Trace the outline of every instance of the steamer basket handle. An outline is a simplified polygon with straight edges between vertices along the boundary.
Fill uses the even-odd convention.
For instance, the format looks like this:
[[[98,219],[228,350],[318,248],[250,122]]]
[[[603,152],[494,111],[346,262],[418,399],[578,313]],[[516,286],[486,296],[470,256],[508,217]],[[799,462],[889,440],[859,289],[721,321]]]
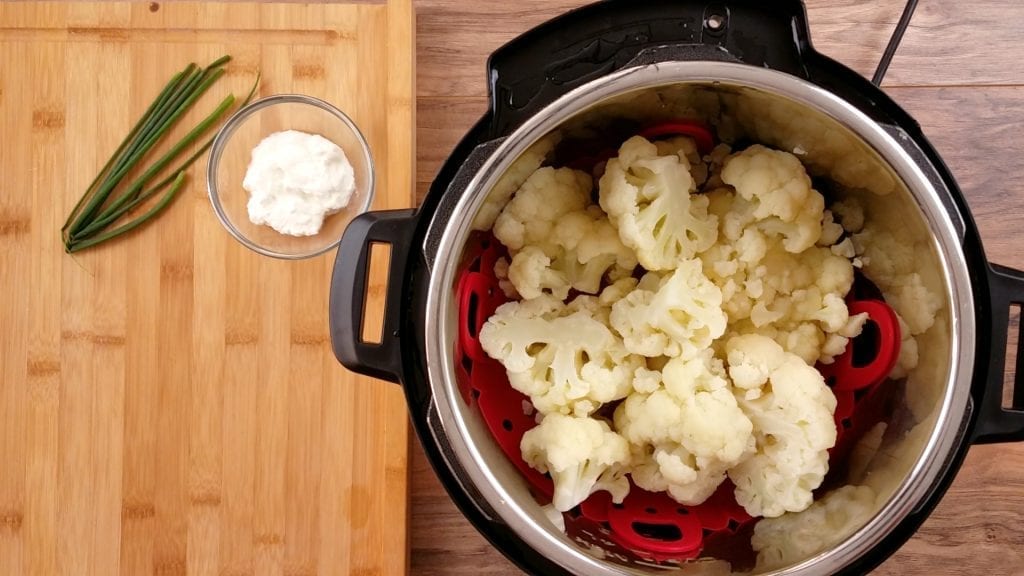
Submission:
[[[1013,397],[1010,408],[1003,408],[1003,397],[1005,373],[1006,351],[1010,326],[1008,316],[1010,305],[1024,305],[1024,272],[990,263],[988,273],[992,307],[990,312],[992,323],[991,339],[989,343],[990,356],[987,360],[990,371],[978,404],[978,420],[974,431],[973,442],[978,444],[1019,441],[1024,440],[1024,335],[1018,330]],[[985,362],[985,358],[979,358],[978,362]]]
[[[331,282],[329,315],[332,344],[335,356],[349,370],[383,380],[399,383],[402,367],[400,323],[404,278],[407,260],[416,223],[415,211],[410,209],[367,212],[354,219],[346,229],[337,253]],[[390,244],[390,257],[380,343],[364,341],[363,336],[370,253],[373,244]]]

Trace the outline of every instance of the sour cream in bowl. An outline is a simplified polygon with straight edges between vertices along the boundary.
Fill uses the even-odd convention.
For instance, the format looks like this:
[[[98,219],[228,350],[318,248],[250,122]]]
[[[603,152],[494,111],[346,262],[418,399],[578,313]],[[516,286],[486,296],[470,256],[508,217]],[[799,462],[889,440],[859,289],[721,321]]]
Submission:
[[[327,102],[303,95],[276,95],[256,101],[237,112],[222,128],[214,141],[207,172],[209,194],[216,214],[229,233],[245,246],[263,255],[287,259],[299,259],[315,256],[336,247],[349,222],[370,207],[374,191],[373,162],[365,139],[349,117]]]

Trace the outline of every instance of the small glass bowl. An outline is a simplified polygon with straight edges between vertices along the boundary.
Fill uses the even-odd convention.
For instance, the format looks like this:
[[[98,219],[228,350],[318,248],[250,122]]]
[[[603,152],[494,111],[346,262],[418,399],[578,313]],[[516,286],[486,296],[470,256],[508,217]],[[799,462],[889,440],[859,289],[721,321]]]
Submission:
[[[375,192],[375,176],[373,162],[367,142],[352,120],[335,106],[313,97],[293,93],[267,97],[253,102],[236,112],[220,129],[212,145],[207,171],[208,192],[216,214],[229,233],[245,246],[263,255],[284,259],[303,259],[321,254],[337,246],[349,222],[370,207]],[[281,234],[269,226],[253,224],[249,219],[247,205],[250,194],[241,186],[250,162],[252,149],[264,138],[276,131],[295,130],[320,135],[338,145],[345,153],[354,170],[355,190],[347,206],[337,213],[327,215],[318,235],[300,237]]]

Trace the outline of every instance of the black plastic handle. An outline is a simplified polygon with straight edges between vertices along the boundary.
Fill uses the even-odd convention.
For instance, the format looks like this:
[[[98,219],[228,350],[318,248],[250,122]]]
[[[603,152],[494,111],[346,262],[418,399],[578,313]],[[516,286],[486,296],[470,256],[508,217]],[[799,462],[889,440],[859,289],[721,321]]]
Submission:
[[[806,77],[803,54],[811,49],[804,5],[800,0],[715,0],[707,2],[671,0],[606,0],[570,12],[525,33],[493,53],[488,62],[492,120],[490,137],[504,136],[543,107],[578,86],[627,66],[644,51],[666,46],[696,46],[710,49],[672,53],[671,59],[722,59],[722,53],[737,61]]]
[[[1018,325],[1018,337],[1012,406],[1008,409],[1002,406],[1004,384],[1006,348],[1009,330],[1009,307],[1013,304],[1024,305],[1024,272],[991,263],[988,275],[991,299],[991,315],[992,329],[989,350],[989,375],[978,408],[978,419],[974,432],[973,442],[978,444],[1017,441],[1024,440],[1024,339]],[[986,360],[979,357],[978,362]]]
[[[355,372],[388,381],[400,382],[402,369],[400,325],[404,278],[416,222],[415,211],[411,209],[367,212],[357,217],[348,225],[338,249],[331,282],[330,301],[330,328],[334,354],[344,367]],[[370,247],[377,243],[390,245],[391,249],[381,343],[366,342],[362,338]]]

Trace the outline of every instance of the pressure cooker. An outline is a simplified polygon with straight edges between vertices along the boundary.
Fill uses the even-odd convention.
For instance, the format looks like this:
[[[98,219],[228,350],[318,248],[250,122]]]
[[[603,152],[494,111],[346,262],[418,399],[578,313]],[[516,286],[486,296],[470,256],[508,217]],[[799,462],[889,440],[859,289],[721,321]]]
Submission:
[[[1002,402],[1010,306],[1024,301],[1024,273],[988,262],[965,199],[953,176],[912,117],[870,81],[812,48],[804,6],[798,1],[611,0],[580,8],[531,30],[494,52],[487,63],[489,109],[448,156],[419,209],[367,212],[350,224],[338,249],[331,288],[330,321],[335,355],[347,369],[403,385],[415,430],[435,471],[460,510],[494,546],[527,572],[539,574],[605,575],[659,573],[669,565],[683,573],[858,574],[876,567],[911,536],[943,496],[972,444],[1024,440],[1024,385],[1017,384],[1011,408]],[[552,519],[519,467],[503,452],[481,413],[480,399],[466,393],[467,368],[460,359],[460,275],[484,242],[473,224],[482,211],[493,210],[491,194],[504,175],[542,143],[613,134],[645,122],[683,116],[713,125],[721,138],[795,151],[815,178],[834,183],[839,197],[857,197],[881,233],[892,235],[903,260],[912,262],[918,279],[938,297],[934,323],[919,339],[917,367],[907,375],[884,419],[885,430],[854,472],[836,485],[868,485],[877,496],[857,521],[840,529],[843,511],[790,514],[789,554],[768,568],[739,557],[750,551],[750,533],[741,530],[687,562],[669,563],[626,553],[595,530],[572,532]],[[378,343],[362,340],[370,246],[391,245],[382,336]],[[1016,377],[1024,375],[1018,350]]]

